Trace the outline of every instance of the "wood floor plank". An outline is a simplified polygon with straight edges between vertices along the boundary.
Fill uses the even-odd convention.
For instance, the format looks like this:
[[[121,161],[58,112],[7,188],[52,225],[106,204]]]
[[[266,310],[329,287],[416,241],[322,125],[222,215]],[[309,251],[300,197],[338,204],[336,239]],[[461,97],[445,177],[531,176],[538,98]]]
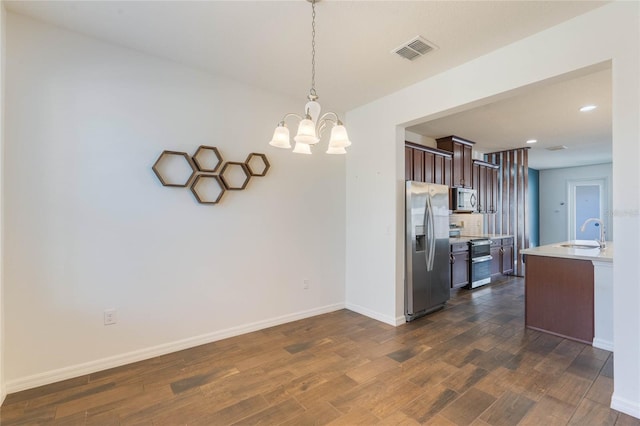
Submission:
[[[615,425],[618,415],[618,413],[601,404],[584,398],[580,403],[569,423],[571,425],[579,425],[592,424],[605,426],[608,425]]]
[[[128,385],[122,387],[114,388],[104,391],[68,401],[63,402],[57,405],[56,414],[56,419],[64,418],[63,417],[116,401],[120,401],[143,393],[144,389],[142,385]]]
[[[467,425],[471,423],[493,404],[497,400],[493,396],[477,389],[473,388],[463,394],[455,401],[446,407],[442,412],[442,416],[458,425]]]
[[[619,413],[616,422],[616,426],[640,426],[640,419],[632,417],[624,413]]]
[[[585,397],[595,402],[597,402],[606,406],[609,406],[611,402],[611,397],[613,392],[613,388],[614,384],[613,379],[602,375],[599,375],[593,383],[589,389]]]
[[[345,309],[269,328],[42,387],[9,395],[0,409],[1,425],[140,425],[297,424],[469,425],[473,426],[599,424],[640,425],[639,420],[608,408],[613,388],[613,356],[610,352],[523,327],[524,285],[522,278],[510,277],[474,291],[456,289],[444,309],[396,328]]]
[[[565,371],[558,379],[555,383],[551,385],[546,394],[576,407],[584,397],[592,383],[588,380]]]
[[[359,383],[363,383],[383,372],[390,370],[398,370],[399,372],[400,367],[397,362],[385,356],[383,356],[347,371],[346,375]]]
[[[493,426],[507,426],[516,425],[527,413],[535,404],[535,401],[529,399],[523,395],[507,391],[479,417],[479,419]]]
[[[459,393],[441,384],[430,388],[429,391],[424,393],[405,405],[401,411],[410,418],[420,423],[424,423],[438,414],[451,403],[459,397]]]
[[[551,396],[544,396],[541,400],[536,403],[529,411],[527,415],[522,419],[519,425],[524,426],[557,425],[567,425],[573,414],[576,408]]]

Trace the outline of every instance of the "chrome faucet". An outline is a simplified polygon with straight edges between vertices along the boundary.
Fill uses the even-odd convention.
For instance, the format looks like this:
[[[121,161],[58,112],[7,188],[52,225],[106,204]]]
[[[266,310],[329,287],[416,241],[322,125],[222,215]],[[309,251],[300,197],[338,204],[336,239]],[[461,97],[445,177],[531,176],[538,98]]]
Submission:
[[[605,227],[601,219],[595,218],[588,218],[582,225],[580,229],[581,232],[584,232],[586,228],[586,225],[591,222],[595,222],[599,225],[600,229],[600,238],[598,242],[600,248],[603,249],[606,247]]]

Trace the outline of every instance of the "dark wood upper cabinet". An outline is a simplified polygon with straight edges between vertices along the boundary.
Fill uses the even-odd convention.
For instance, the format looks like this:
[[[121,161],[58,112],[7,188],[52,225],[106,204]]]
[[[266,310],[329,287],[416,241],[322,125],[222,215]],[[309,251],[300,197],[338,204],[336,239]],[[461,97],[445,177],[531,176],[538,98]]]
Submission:
[[[420,150],[414,149],[413,156],[413,180],[421,182],[425,182],[424,165],[424,151]]]
[[[497,213],[499,209],[499,190],[500,192],[499,183],[499,173],[500,169],[499,166],[494,168],[490,170],[491,190],[490,204],[489,207],[492,213]]]
[[[437,183],[450,186],[451,178],[451,174],[452,154],[448,152],[405,141],[405,180],[411,180],[429,183]]]
[[[452,186],[457,187],[466,187],[471,188],[473,183],[472,148],[474,142],[463,139],[456,136],[449,136],[442,138],[436,139],[437,147],[442,150],[447,151],[452,153]]]
[[[424,182],[435,183],[434,168],[435,170],[435,154],[430,151],[424,151]]]
[[[473,188],[477,190],[478,202],[478,211],[481,213],[497,213],[497,182],[499,166],[495,164],[473,159],[472,171],[473,169]]]
[[[451,187],[452,185],[452,157],[450,156],[448,157],[444,157],[443,172],[443,184],[448,186]]]
[[[408,181],[414,180],[413,177],[413,148],[406,146],[405,147],[405,180]]]

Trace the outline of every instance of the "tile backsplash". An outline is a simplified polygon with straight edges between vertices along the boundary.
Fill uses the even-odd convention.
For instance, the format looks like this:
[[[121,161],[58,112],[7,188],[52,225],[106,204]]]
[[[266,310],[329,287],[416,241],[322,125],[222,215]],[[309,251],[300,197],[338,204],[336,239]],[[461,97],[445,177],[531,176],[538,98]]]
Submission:
[[[484,228],[483,224],[484,220],[484,215],[480,214],[451,214],[449,220],[449,224],[454,224],[460,227],[460,236],[475,236],[484,234]]]

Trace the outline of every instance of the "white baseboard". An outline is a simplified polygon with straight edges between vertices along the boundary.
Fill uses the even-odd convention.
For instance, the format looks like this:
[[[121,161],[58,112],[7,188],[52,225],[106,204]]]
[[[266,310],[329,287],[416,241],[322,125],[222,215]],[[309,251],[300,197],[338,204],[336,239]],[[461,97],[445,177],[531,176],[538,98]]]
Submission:
[[[601,349],[613,352],[614,347],[612,341],[605,340],[597,338],[594,338],[591,346]]]
[[[285,315],[214,332],[130,352],[45,372],[12,380],[6,382],[6,389],[3,389],[3,395],[20,391],[72,378],[132,363],[205,344],[290,322],[331,312],[346,308],[343,303],[339,303]]]
[[[640,419],[640,401],[633,401],[629,400],[616,396],[615,391],[611,400],[611,408],[615,410],[619,411],[634,417]]]
[[[369,309],[362,306],[350,303],[346,303],[345,308],[368,317],[385,323],[393,326],[397,326],[405,322],[404,317],[402,317],[402,322],[398,324],[398,318],[391,317]]]

